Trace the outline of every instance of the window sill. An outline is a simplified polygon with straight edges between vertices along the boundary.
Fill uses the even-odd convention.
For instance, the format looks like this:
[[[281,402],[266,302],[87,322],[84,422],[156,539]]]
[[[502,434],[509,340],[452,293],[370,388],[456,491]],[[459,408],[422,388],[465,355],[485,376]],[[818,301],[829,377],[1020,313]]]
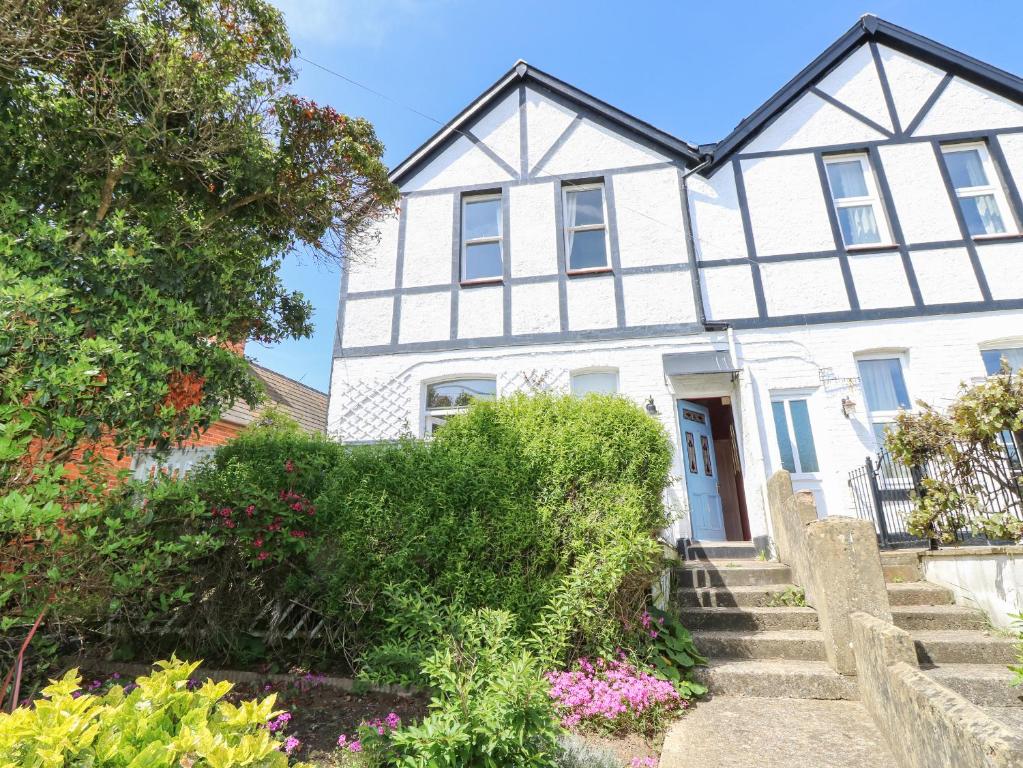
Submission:
[[[1018,233],[1005,232],[1007,233],[985,234],[972,236],[972,240],[980,242],[986,242],[1008,240],[1017,240],[1021,239],[1021,235]]]
[[[845,249],[847,253],[857,253],[894,250],[898,249],[900,245],[893,243],[883,243],[879,244],[866,244],[847,246]]]
[[[579,277],[595,275],[612,274],[614,270],[610,267],[595,267],[595,268],[568,270],[566,272],[567,276],[572,277]]]
[[[493,278],[482,278],[471,280],[463,280],[459,282],[460,287],[467,288],[483,286],[491,286],[503,284],[504,281],[502,277],[497,277]]]

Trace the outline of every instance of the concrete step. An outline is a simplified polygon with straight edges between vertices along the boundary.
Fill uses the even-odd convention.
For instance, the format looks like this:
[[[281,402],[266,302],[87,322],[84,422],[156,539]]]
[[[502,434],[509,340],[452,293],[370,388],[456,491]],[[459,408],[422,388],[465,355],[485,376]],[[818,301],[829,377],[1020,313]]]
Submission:
[[[726,541],[722,542],[702,541],[693,541],[686,550],[686,559],[690,561],[741,559],[755,560],[757,552],[752,542]]]
[[[812,630],[740,631],[700,630],[692,633],[695,644],[702,653],[713,659],[779,659],[821,661],[826,660],[822,632]]]
[[[1012,638],[996,636],[988,633],[966,630],[930,630],[912,632],[920,664],[1010,664],[1016,662],[1016,641]]]
[[[691,630],[751,630],[755,631],[770,630],[813,630],[820,629],[815,609],[804,607],[767,607],[751,606],[749,607],[690,607],[679,610],[678,614],[682,624]]]
[[[954,603],[954,598],[950,591],[942,587],[924,581],[892,584],[887,585],[890,604],[894,606],[922,605],[949,605]]]
[[[713,695],[776,698],[845,700],[858,700],[857,679],[838,674],[825,662],[818,661],[764,660],[730,660],[712,660],[708,666],[695,668],[694,673],[696,679],[708,686]]]
[[[677,608],[702,606],[707,607],[732,607],[741,606],[745,607],[766,606],[774,598],[793,586],[789,584],[779,584],[775,585],[687,588],[677,588],[672,591],[672,604]]]
[[[779,563],[756,561],[705,561],[689,563],[674,569],[677,586],[684,588],[693,588],[719,586],[758,586],[790,583],[792,579],[791,569],[787,566]]]
[[[1005,665],[964,663],[962,664],[943,664],[936,666],[922,667],[922,671],[936,681],[958,693],[972,703],[982,707],[1017,707],[1023,713],[1023,687],[1013,687],[1014,674]]]
[[[886,582],[890,583],[909,583],[919,581],[922,577],[922,573],[918,564],[907,565],[899,564],[883,564],[883,571]]]
[[[882,732],[859,702],[770,698],[716,696],[698,704],[667,728],[659,764],[661,768],[894,768],[897,764]],[[932,768],[963,768],[950,762],[934,763]]]
[[[986,616],[982,611],[968,607],[955,605],[912,605],[908,606],[892,606],[892,614],[895,625],[907,631],[930,630],[986,630],[990,626]]]

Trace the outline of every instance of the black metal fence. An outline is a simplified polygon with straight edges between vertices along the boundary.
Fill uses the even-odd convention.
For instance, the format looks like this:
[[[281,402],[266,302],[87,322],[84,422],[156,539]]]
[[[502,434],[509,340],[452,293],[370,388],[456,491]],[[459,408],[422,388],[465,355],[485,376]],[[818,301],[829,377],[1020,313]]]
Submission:
[[[926,545],[936,548],[938,541],[920,538],[909,532],[907,522],[916,505],[916,499],[926,492],[924,479],[936,480],[955,490],[960,501],[939,523],[943,530],[950,531],[960,544],[983,544],[998,543],[987,538],[977,526],[978,519],[989,514],[1006,514],[1023,521],[1023,467],[1020,460],[1019,443],[1010,437],[993,448],[959,450],[970,460],[958,465],[948,460],[933,460],[920,467],[909,467],[897,461],[886,451],[866,458],[864,465],[849,473],[848,483],[858,517],[874,522],[881,547],[917,546]],[[970,466],[969,474],[964,473],[963,466]]]

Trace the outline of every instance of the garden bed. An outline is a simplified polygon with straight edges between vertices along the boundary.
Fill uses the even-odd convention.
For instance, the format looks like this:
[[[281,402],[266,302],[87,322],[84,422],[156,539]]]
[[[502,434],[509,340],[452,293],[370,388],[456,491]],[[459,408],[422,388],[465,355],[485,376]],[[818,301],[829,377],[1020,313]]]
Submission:
[[[208,670],[200,668],[193,676],[197,684],[208,678],[231,681],[235,685],[228,698],[233,701],[264,697],[277,693],[276,708],[290,713],[286,733],[302,742],[297,757],[320,766],[333,766],[339,735],[354,733],[362,722],[387,719],[393,713],[405,723],[415,722],[426,716],[429,697],[425,694],[384,687],[368,688],[351,679],[301,671],[288,674],[267,674],[246,670]],[[664,733],[651,738],[636,734],[615,736],[584,731],[574,733],[574,737],[597,752],[610,753],[626,768],[651,768],[657,765]],[[148,674],[152,668],[141,664],[122,664],[95,661],[82,663],[82,688],[88,692],[101,692],[113,685],[128,685],[135,677]]]

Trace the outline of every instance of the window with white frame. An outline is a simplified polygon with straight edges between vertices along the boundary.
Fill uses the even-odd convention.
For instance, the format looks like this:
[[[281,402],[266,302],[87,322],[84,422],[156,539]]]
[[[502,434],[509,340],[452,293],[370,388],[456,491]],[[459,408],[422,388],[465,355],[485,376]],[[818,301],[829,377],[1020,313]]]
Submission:
[[[473,400],[492,400],[496,398],[496,380],[492,378],[461,378],[427,384],[426,399],[426,415],[425,432],[427,436],[431,435],[453,415],[464,412]]]
[[[618,390],[618,370],[606,370],[595,370],[575,372],[571,376],[571,391],[573,395],[580,397],[590,393],[609,394],[616,394]]]
[[[819,467],[811,424],[807,395],[772,395],[772,411],[782,468],[793,474],[803,474],[818,473]]]
[[[574,184],[568,183],[563,186],[564,232],[568,272],[574,272],[601,269],[606,269],[608,265],[606,215],[604,193],[604,184],[599,183]]]
[[[982,142],[944,145],[942,151],[951,182],[969,233],[974,238],[1008,233],[1012,220],[1005,194],[986,145]]]
[[[1014,374],[1023,371],[1023,347],[1000,347],[980,350],[987,375],[993,375],[1000,372],[1003,359]]]
[[[981,353],[986,372],[990,376],[1000,373],[1003,362],[1007,364],[1011,372],[1016,375],[1020,375],[1023,370],[1023,347],[1004,347],[983,349]],[[1023,465],[1023,430],[1016,432],[1006,430],[1001,433],[1000,440],[1004,447],[1012,465],[1018,469]]]
[[[902,355],[880,355],[859,358],[857,362],[868,413],[878,450],[883,449],[885,435],[894,422],[896,415],[903,410],[909,410],[912,406],[905,380]]]
[[[866,153],[856,153],[825,157],[825,163],[832,201],[834,206],[844,244],[848,248],[885,244],[891,241],[886,217],[880,201],[877,184]]]
[[[467,196],[462,198],[462,255],[461,280],[466,282],[496,280],[503,276],[502,217],[502,195],[498,193],[492,194]]]

